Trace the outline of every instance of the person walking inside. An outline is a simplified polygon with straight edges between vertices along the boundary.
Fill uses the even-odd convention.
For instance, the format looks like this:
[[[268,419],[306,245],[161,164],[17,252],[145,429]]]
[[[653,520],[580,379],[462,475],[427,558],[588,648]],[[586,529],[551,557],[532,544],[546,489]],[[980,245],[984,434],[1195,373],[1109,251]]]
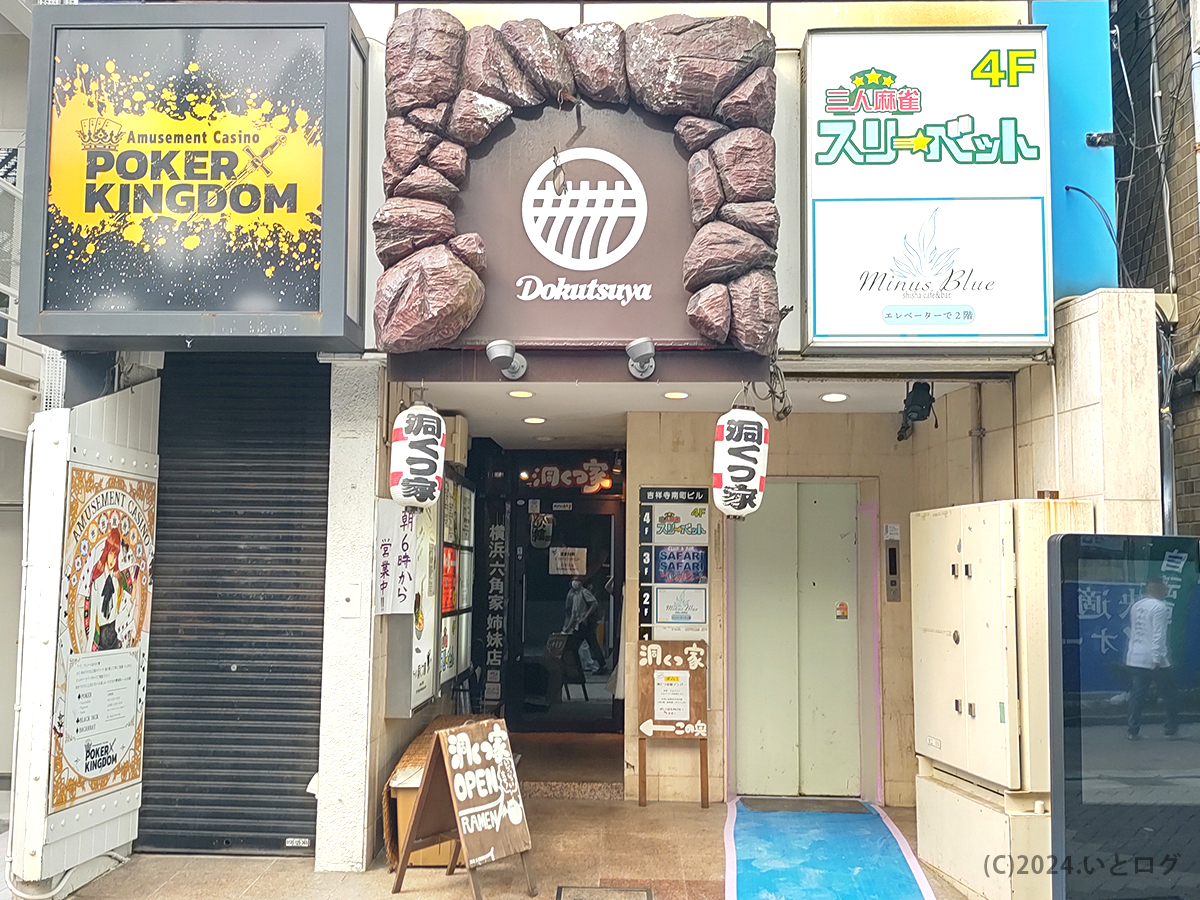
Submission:
[[[572,634],[579,631],[588,648],[588,653],[597,668],[588,674],[605,674],[605,657],[596,635],[596,626],[599,603],[595,595],[577,578],[573,578],[567,598],[563,634]]]
[[[1152,681],[1165,706],[1164,735],[1169,738],[1178,735],[1178,712],[1176,687],[1168,650],[1168,635],[1171,617],[1171,607],[1166,603],[1167,585],[1160,579],[1150,579],[1145,586],[1145,595],[1130,606],[1129,614],[1130,630],[1125,663],[1130,671],[1132,688],[1129,699],[1128,738],[1132,741],[1139,740],[1141,720]]]

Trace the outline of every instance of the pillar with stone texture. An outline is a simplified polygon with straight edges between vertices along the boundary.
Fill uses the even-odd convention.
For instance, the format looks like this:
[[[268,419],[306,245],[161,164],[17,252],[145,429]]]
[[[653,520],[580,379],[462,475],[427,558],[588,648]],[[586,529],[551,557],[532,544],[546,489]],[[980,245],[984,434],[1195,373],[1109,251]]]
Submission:
[[[325,619],[324,628],[315,867],[317,871],[363,871],[370,862],[373,846],[375,797],[370,796],[373,661],[375,656],[371,589],[375,499],[377,495],[383,368],[378,361],[357,360],[331,363],[331,411]]]

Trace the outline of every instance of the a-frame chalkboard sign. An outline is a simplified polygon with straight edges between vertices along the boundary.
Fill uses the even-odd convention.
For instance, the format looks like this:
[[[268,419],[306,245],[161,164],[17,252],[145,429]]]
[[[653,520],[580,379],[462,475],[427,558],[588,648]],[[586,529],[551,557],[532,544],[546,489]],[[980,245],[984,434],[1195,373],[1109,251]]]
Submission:
[[[538,895],[529,860],[531,841],[507,732],[503,720],[487,719],[440,731],[427,759],[410,821],[404,836],[392,892],[400,892],[412,852],[447,841],[453,842],[447,875],[454,874],[460,855],[467,869],[475,900],[483,900],[475,871],[481,866],[519,853],[524,867],[530,896]]]

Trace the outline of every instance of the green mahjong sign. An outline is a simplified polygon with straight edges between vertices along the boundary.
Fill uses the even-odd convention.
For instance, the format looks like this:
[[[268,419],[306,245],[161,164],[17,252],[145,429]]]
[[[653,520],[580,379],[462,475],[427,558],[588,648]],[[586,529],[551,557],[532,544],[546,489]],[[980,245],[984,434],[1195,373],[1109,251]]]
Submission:
[[[806,337],[810,349],[990,347],[1035,348],[1051,343],[1049,303],[1049,173],[1044,31],[1039,28],[812,31],[805,45],[806,137]]]

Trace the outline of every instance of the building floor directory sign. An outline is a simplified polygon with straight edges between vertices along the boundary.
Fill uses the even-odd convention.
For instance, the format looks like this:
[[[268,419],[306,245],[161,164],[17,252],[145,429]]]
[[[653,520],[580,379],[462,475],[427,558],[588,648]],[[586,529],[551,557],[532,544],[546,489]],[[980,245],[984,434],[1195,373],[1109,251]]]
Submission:
[[[708,639],[708,561],[710,528],[708,488],[682,487],[642,487],[640,491],[639,522],[639,638],[643,640]]]
[[[1050,345],[1050,173],[1045,31],[1038,27],[1009,28],[813,30],[805,44],[806,212],[806,339],[813,349],[1001,347],[1032,349]]]

